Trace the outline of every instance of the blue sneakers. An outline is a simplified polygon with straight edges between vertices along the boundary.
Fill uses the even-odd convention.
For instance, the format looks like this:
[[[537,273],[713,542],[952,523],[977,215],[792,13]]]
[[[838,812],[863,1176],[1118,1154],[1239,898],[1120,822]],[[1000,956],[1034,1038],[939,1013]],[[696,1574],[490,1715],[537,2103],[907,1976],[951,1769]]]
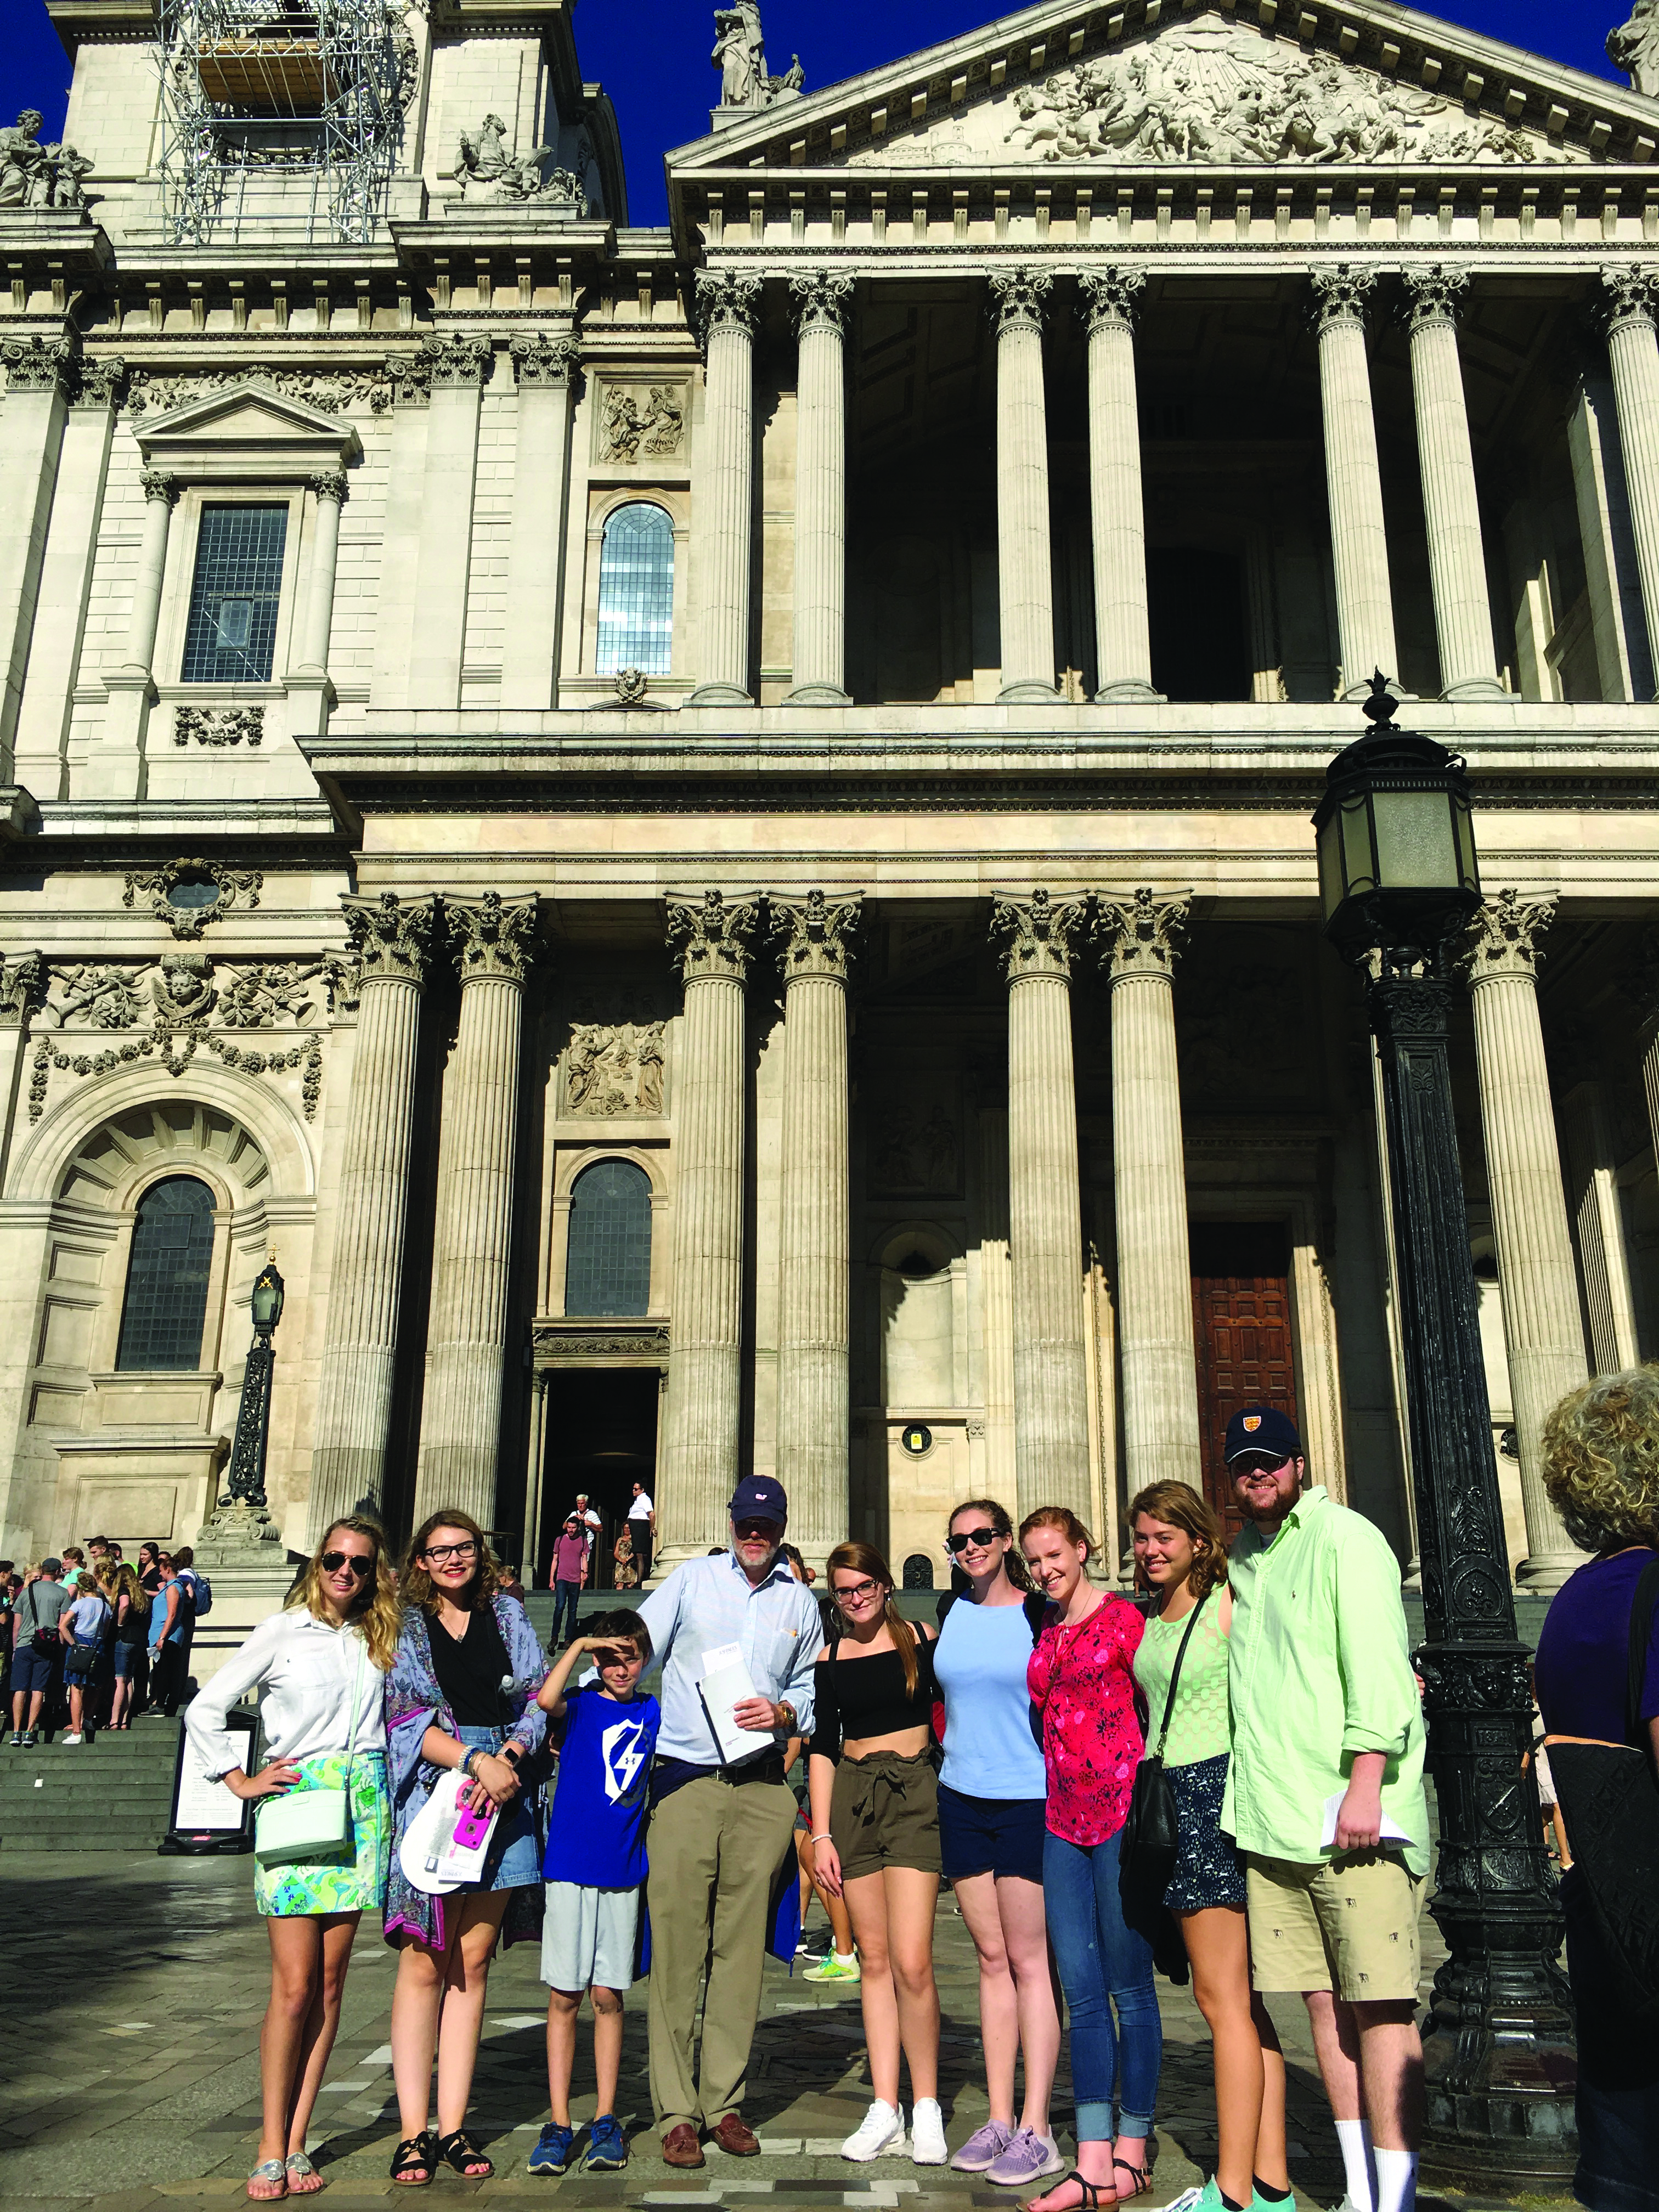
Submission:
[[[584,2166],[586,2171],[605,2171],[620,2169],[626,2166],[629,2157],[628,2145],[618,2122],[613,2114],[596,2116],[589,2129],[589,2142]]]
[[[574,2127],[559,2125],[550,2122],[543,2127],[528,2161],[529,2171],[535,2173],[557,2176],[565,2173],[569,2166],[575,2134]]]

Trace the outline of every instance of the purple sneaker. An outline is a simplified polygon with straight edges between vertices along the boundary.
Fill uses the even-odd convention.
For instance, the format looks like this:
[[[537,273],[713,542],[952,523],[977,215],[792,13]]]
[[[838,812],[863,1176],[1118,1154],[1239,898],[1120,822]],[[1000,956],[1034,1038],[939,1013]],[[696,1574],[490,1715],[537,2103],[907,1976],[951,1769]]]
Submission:
[[[1014,2134],[1001,2154],[984,2169],[987,2180],[999,2186],[1024,2187],[1042,2178],[1065,2171],[1065,2164],[1053,2136],[1023,2128]]]
[[[969,2172],[986,2172],[1014,2141],[1013,2130],[1000,2123],[989,2121],[976,2130],[949,2161],[952,2169]]]

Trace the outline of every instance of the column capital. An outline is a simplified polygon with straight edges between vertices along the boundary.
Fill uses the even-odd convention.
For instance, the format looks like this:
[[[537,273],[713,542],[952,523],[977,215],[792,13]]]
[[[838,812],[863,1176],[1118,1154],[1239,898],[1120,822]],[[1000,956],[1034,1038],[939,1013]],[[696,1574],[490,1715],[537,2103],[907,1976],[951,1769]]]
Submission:
[[[46,965],[40,951],[33,951],[6,957],[0,955],[0,1030],[21,1027],[45,1003],[47,979]]]
[[[570,385],[580,371],[580,345],[574,335],[538,331],[514,337],[509,348],[520,389]]]
[[[1088,898],[1086,893],[1055,900],[1045,887],[1036,886],[1028,898],[994,893],[990,933],[994,939],[1006,939],[1003,954],[1005,973],[1011,984],[1036,976],[1053,976],[1069,981],[1074,939],[1080,933],[1087,916]]]
[[[853,952],[853,940],[860,923],[862,892],[847,895],[831,902],[821,890],[812,889],[801,902],[768,896],[772,936],[778,940],[787,981],[799,977],[820,977],[845,981]]]
[[[701,270],[697,272],[695,295],[696,314],[705,345],[716,330],[738,331],[751,337],[758,316],[763,283],[758,276]]]
[[[507,901],[492,889],[477,896],[445,893],[442,910],[448,942],[456,954],[463,984],[485,977],[522,982],[531,963],[539,905],[535,894]]]
[[[117,408],[125,392],[129,368],[124,357],[117,356],[92,356],[82,355],[76,363],[76,380],[70,404],[79,407]]]
[[[348,495],[349,482],[346,472],[343,470],[317,471],[309,476],[307,482],[315,498],[319,501],[331,501],[338,506],[343,506]]]
[[[493,343],[488,337],[477,334],[457,334],[428,338],[422,346],[417,361],[431,389],[480,387],[489,378],[494,355]]]
[[[1420,269],[1408,268],[1403,273],[1410,327],[1414,331],[1434,322],[1456,323],[1470,281],[1468,270],[1445,264],[1436,264]]]
[[[1023,324],[1041,331],[1054,278],[1049,272],[1041,269],[1020,269],[992,273],[988,280],[992,299],[992,313],[998,335]]]
[[[374,979],[412,982],[417,988],[424,985],[431,953],[437,903],[431,895],[403,902],[389,889],[374,897],[343,893],[341,897],[357,988]]]
[[[1653,264],[1627,263],[1605,265],[1601,273],[1605,296],[1602,306],[1609,334],[1629,323],[1643,321],[1654,324],[1656,288],[1659,286],[1659,266]]]
[[[1535,980],[1541,939],[1554,918],[1558,902],[1553,898],[1526,900],[1514,887],[1506,887],[1484,902],[1470,925],[1462,955],[1465,973],[1472,988],[1488,980],[1517,977]]]
[[[854,280],[848,276],[835,270],[816,270],[793,276],[790,280],[790,290],[794,302],[798,331],[802,334],[811,328],[832,329],[839,335],[845,331],[854,291]]]
[[[73,349],[68,339],[44,337],[37,334],[7,341],[0,349],[0,355],[7,371],[7,392],[41,391],[67,392],[73,374]]]
[[[1082,298],[1079,313],[1089,333],[1103,326],[1121,325],[1133,327],[1146,280],[1144,270],[1135,267],[1111,266],[1079,271],[1078,282]]]
[[[141,474],[141,484],[146,501],[164,501],[169,507],[176,502],[181,490],[178,477],[171,471],[147,467]]]
[[[1193,896],[1190,891],[1162,896],[1142,885],[1126,900],[1097,897],[1094,934],[1107,959],[1112,982],[1138,976],[1169,976],[1185,944]]]
[[[1321,331],[1336,323],[1349,322],[1363,326],[1366,308],[1377,281],[1376,270],[1361,264],[1343,262],[1332,268],[1314,270],[1310,276],[1317,323]]]
[[[706,890],[700,902],[692,897],[669,897],[666,938],[678,969],[686,982],[704,978],[745,981],[750,956],[750,942],[759,915],[759,897],[751,896],[727,902],[718,890]]]

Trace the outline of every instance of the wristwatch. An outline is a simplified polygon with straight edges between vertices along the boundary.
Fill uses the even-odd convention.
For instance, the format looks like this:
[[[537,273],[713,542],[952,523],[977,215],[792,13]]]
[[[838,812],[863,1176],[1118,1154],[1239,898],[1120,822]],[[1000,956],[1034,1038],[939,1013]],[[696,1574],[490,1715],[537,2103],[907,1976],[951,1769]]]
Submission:
[[[799,1723],[796,1711],[792,1703],[785,1700],[779,1703],[779,1711],[783,1717],[779,1724],[790,1733],[798,1731]]]

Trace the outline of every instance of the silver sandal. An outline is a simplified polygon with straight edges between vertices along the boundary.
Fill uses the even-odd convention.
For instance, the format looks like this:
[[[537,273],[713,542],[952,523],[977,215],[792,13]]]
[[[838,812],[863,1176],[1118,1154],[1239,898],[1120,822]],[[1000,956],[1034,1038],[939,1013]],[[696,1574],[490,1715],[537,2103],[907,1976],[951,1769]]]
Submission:
[[[316,2174],[317,2169],[306,2153],[289,2154],[284,2162],[287,2178],[290,2181],[309,2178]],[[300,2192],[306,2194],[320,2193],[316,2191]]]
[[[287,2166],[285,2160],[275,2158],[261,2161],[247,2177],[250,2185],[256,2182],[276,2183],[282,2185],[280,2196],[285,2197],[287,2194]],[[250,2200],[256,2202],[275,2202],[277,2198],[257,2198]]]

